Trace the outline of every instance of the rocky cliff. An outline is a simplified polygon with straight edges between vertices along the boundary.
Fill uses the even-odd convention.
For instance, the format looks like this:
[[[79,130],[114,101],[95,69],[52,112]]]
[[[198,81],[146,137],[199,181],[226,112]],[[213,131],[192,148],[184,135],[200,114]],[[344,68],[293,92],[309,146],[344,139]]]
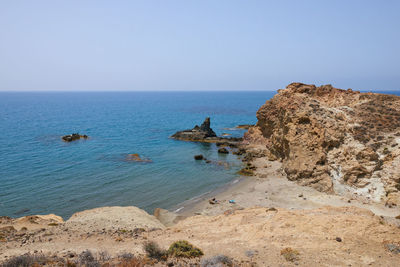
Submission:
[[[332,193],[361,195],[366,198],[378,202],[384,201],[389,206],[400,205],[400,102],[399,96],[370,93],[361,93],[350,89],[346,90],[338,89],[328,85],[318,87],[300,83],[292,83],[277,93],[272,99],[267,101],[257,112],[258,123],[245,134],[245,141],[249,144],[256,144],[264,146],[270,157],[281,160],[288,179],[297,181],[301,184],[313,187],[318,190]]]

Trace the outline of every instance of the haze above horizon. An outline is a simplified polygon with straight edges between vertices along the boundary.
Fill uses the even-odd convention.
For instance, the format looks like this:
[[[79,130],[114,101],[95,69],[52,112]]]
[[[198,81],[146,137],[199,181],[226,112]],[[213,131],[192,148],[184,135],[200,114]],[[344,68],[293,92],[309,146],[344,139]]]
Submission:
[[[312,83],[317,85],[330,84],[339,88],[367,91],[388,91],[399,90],[400,33],[399,1],[320,1],[312,0],[258,1],[221,0],[189,1],[180,0],[162,1],[42,1],[4,1],[0,6],[0,91],[215,91],[277,90],[292,82]]]

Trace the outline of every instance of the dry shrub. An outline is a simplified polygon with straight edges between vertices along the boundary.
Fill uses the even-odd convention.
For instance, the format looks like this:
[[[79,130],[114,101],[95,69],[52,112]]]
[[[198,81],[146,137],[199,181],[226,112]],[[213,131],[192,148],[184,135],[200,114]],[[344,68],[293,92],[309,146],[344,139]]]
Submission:
[[[218,255],[210,258],[204,259],[203,259],[200,264],[201,264],[201,267],[216,267],[229,266],[233,266],[233,262],[232,259],[227,256],[223,255]]]
[[[13,257],[9,259],[0,266],[3,267],[27,267],[39,265],[44,265],[49,262],[49,259],[45,257],[46,256],[40,254],[38,255],[33,255],[28,253],[23,255]]]
[[[99,267],[101,266],[97,259],[93,256],[92,252],[91,252],[88,250],[87,250],[83,252],[79,255],[79,264],[77,264],[81,266],[92,267]]]
[[[291,262],[298,261],[300,253],[296,250],[289,247],[288,248],[282,249],[280,253],[286,260]]]
[[[142,259],[140,259],[135,257],[130,259],[125,259],[118,264],[117,267],[143,267],[145,264]]]
[[[166,260],[168,256],[166,251],[162,249],[154,242],[150,241],[150,242],[145,243],[144,248],[148,257],[152,259],[161,260]]]

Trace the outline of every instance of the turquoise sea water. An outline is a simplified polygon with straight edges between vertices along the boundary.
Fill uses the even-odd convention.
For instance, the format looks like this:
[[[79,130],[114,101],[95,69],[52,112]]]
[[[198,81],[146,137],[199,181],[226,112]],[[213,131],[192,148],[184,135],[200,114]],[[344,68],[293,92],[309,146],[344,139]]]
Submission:
[[[273,96],[274,92],[132,92],[112,93],[108,92],[76,93],[0,93],[0,216],[22,216],[30,214],[44,214],[53,213],[67,218],[74,212],[96,207],[114,205],[133,205],[144,209],[151,213],[157,207],[169,209],[184,201],[221,186],[237,178],[236,170],[240,169],[241,163],[234,155],[218,155],[215,145],[177,141],[168,138],[176,131],[191,128],[196,124],[200,125],[206,116],[211,116],[211,126],[217,134],[230,133],[234,136],[241,136],[244,130],[226,130],[240,124],[252,124],[256,122],[256,111],[265,101]],[[75,132],[90,135],[90,140],[65,143],[61,141],[60,136]],[[229,162],[231,166],[227,169],[220,165],[194,161],[193,155],[201,153],[210,159]],[[127,162],[124,157],[130,153],[137,153],[152,160],[152,163]]]

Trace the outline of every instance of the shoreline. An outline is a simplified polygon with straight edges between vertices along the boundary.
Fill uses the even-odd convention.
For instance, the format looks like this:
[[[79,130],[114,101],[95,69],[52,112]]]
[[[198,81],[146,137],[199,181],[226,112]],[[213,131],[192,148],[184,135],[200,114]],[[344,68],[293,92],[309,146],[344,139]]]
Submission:
[[[286,176],[282,173],[280,161],[270,161],[266,158],[257,158],[251,162],[257,167],[255,172],[255,176],[242,177],[226,185],[182,203],[181,205],[177,205],[178,209],[170,212],[177,216],[176,224],[179,221],[192,216],[201,215],[212,216],[229,213],[235,210],[257,207],[274,208],[281,208],[291,210],[307,210],[320,208],[328,206],[335,207],[355,207],[368,210],[388,222],[396,225],[400,227],[400,222],[395,217],[400,214],[400,209],[396,207],[392,208],[386,207],[383,203],[370,201],[364,198],[353,195],[347,195],[329,194],[318,191],[310,187],[300,185],[295,182],[288,180]],[[210,204],[208,200],[214,198],[219,202],[216,204]],[[229,200],[234,200],[236,203],[229,203]]]
[[[229,182],[216,188],[215,189],[194,197],[179,204],[169,210],[174,213],[181,216],[186,216],[193,213],[197,211],[197,207],[200,203],[207,202],[207,204],[209,199],[224,193],[233,190],[238,189],[245,184],[251,182],[251,177],[246,177],[240,176]]]

